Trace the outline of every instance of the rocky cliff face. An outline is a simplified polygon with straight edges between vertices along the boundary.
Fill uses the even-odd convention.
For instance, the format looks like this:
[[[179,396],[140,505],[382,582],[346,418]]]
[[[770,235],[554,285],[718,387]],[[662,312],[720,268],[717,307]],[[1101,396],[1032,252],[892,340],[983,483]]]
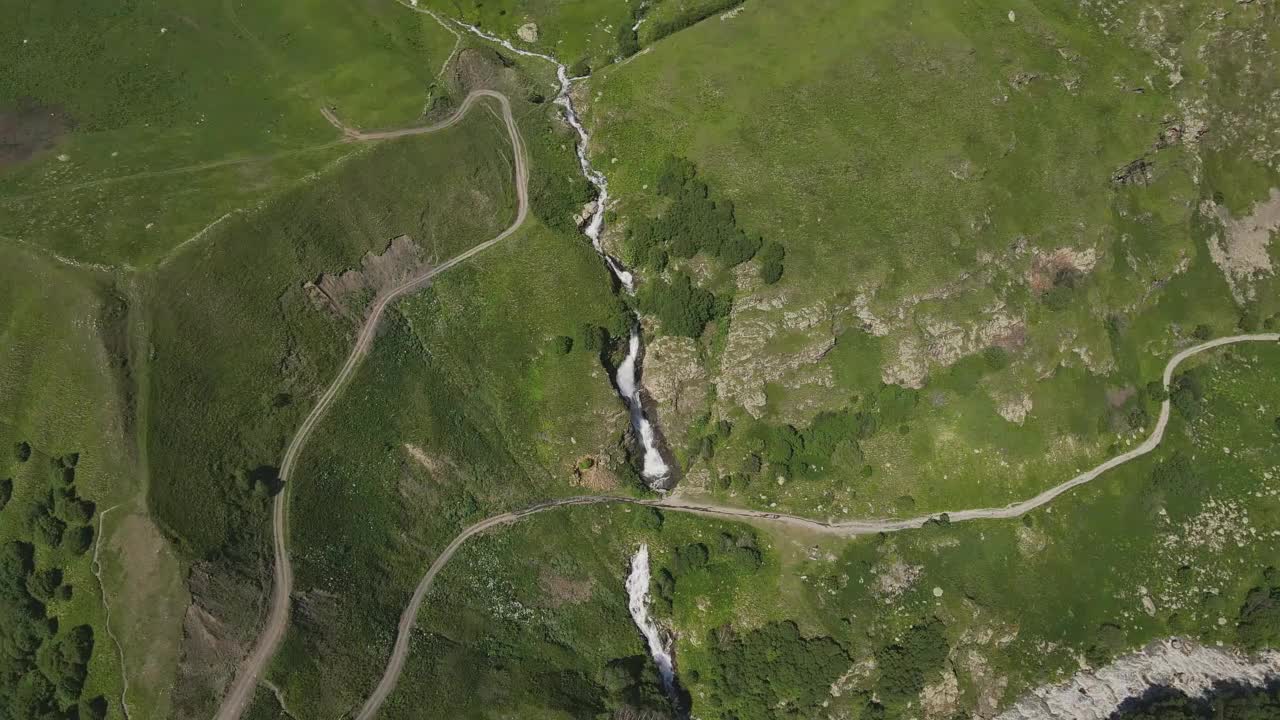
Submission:
[[[1280,678],[1280,651],[1269,650],[1252,657],[1235,649],[1207,647],[1186,639],[1172,638],[1152,643],[1139,652],[1124,656],[1102,668],[1081,671],[1066,682],[1037,688],[998,716],[997,720],[1105,720],[1127,699],[1139,696],[1155,685],[1178,689],[1189,696],[1200,697],[1218,681],[1231,681],[1251,685],[1261,685]]]

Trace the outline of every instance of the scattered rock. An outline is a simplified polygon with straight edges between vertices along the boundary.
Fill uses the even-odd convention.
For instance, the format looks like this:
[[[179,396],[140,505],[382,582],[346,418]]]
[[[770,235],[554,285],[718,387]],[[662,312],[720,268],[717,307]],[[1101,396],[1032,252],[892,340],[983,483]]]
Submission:
[[[536,23],[530,22],[520,26],[517,30],[517,36],[523,41],[529,43],[533,43],[537,41],[539,37],[539,29]]]

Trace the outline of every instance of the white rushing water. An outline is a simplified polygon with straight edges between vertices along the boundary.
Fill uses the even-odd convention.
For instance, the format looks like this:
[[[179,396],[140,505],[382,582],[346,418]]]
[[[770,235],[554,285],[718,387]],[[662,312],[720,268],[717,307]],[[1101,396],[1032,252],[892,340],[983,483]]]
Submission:
[[[542,59],[555,65],[559,84],[559,92],[554,102],[564,109],[565,119],[579,136],[576,151],[582,173],[596,189],[598,196],[590,219],[584,231],[613,274],[629,293],[634,293],[634,276],[602,248],[601,239],[607,202],[609,198],[607,178],[590,165],[588,154],[589,136],[578,116],[571,97],[572,82],[578,78],[570,78],[565,66],[552,56],[518,48],[508,41],[466,23],[458,23],[470,32],[520,55]],[[639,436],[644,450],[642,473],[652,486],[657,487],[670,476],[670,469],[657,447],[655,429],[644,413],[639,384],[638,360],[641,344],[640,326],[637,322],[632,328],[627,356],[617,370],[615,381],[620,395],[629,407],[632,426]]]
[[[649,591],[650,579],[649,558],[647,545],[642,544],[631,560],[631,571],[625,583],[629,599],[629,611],[634,622],[646,640],[650,652],[657,666],[664,691],[673,698],[675,685],[673,662],[672,658],[662,641],[656,625],[649,615]]]
[[[638,324],[632,328],[627,355],[617,369],[616,380],[619,393],[629,405],[632,425],[640,435],[644,450],[643,473],[646,478],[661,479],[669,476],[670,470],[657,448],[654,431],[651,422],[643,415],[642,402],[636,376],[636,363],[640,348],[640,332]]]

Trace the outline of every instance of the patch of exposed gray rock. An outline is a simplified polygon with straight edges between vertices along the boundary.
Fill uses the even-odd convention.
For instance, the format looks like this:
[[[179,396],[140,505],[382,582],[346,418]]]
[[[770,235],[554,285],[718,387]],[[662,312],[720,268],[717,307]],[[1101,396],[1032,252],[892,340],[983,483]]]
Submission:
[[[1154,686],[1174,688],[1192,697],[1201,697],[1217,683],[1228,681],[1257,687],[1280,678],[1280,651],[1270,650],[1252,656],[1235,649],[1208,647],[1187,639],[1169,638],[1152,643],[1140,651],[1122,657],[1102,668],[1083,670],[1065,682],[1041,687],[1032,691],[998,716],[996,720],[1105,720],[1126,700],[1140,696]]]
[[[667,437],[678,440],[683,437],[694,420],[705,412],[708,388],[706,369],[701,361],[696,341],[690,338],[674,336],[661,336],[649,342],[645,354],[645,371],[642,377],[643,390],[656,411],[655,417],[661,424]]]

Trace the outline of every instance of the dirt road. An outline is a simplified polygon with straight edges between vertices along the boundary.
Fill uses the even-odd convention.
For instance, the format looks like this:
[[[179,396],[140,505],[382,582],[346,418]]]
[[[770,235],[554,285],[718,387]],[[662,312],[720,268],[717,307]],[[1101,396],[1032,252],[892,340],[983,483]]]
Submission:
[[[371,720],[396,685],[408,653],[410,636],[419,610],[437,575],[468,539],[491,528],[511,523],[525,517],[565,506],[627,503],[707,516],[775,523],[833,535],[849,537],[918,528],[943,513],[900,519],[875,519],[842,521],[820,520],[782,513],[767,512],[683,499],[674,494],[660,499],[641,499],[601,496],[577,496],[545,502],[520,510],[501,514],[476,523],[457,535],[435,560],[421,579],[401,617],[392,653],[380,681],[357,715],[357,720]],[[948,511],[950,522],[1015,518],[1045,505],[1072,489],[1089,482],[1105,472],[1154,450],[1162,440],[1171,412],[1171,402],[1167,399],[1163,402],[1155,427],[1143,443],[1029,499],[1001,507]],[[1213,348],[1243,342],[1280,342],[1280,333],[1229,336],[1208,341],[1179,352],[1165,365],[1162,380],[1167,390],[1177,366],[1190,357]]]
[[[331,112],[325,111],[325,116],[342,131],[348,141],[372,141],[437,132],[459,123],[479,99],[490,98],[498,101],[513,150],[517,212],[512,224],[495,237],[479,244],[441,264],[412,277],[376,298],[343,366],[300,426],[285,452],[279,474],[285,488],[274,498],[273,513],[274,587],[268,617],[252,652],[242,663],[215,717],[219,720],[237,720],[249,704],[263,669],[275,652],[286,631],[293,580],[288,550],[288,502],[291,478],[296,462],[312,431],[368,353],[383,314],[388,306],[399,297],[423,287],[434,277],[488,249],[512,235],[524,222],[528,214],[528,172],[525,148],[507,98],[501,94],[490,90],[476,90],[469,94],[455,113],[446,120],[431,126],[386,132],[365,133],[343,126]]]

